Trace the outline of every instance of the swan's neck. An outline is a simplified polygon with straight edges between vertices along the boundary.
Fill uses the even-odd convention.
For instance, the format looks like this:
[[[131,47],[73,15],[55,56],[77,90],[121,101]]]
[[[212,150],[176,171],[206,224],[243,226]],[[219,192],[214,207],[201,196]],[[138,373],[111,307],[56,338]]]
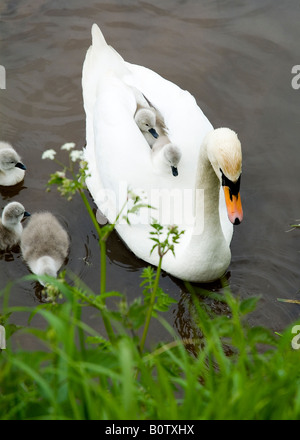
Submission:
[[[196,210],[195,220],[196,225],[199,229],[199,221],[201,221],[203,232],[203,234],[208,234],[212,236],[212,238],[220,234],[223,236],[220,220],[219,209],[219,199],[220,183],[208,158],[206,144],[203,144],[199,155],[195,186]]]
[[[194,226],[188,239],[181,247],[179,243],[178,252],[175,259],[168,255],[169,260],[163,268],[171,273],[175,264],[177,264],[176,270],[178,275],[185,279],[198,282],[200,281],[207,282],[217,279],[223,275],[230,263],[230,249],[225,239],[220,222],[219,203],[219,199],[220,183],[208,158],[206,146],[203,145],[199,156],[196,181],[195,186],[195,195]]]

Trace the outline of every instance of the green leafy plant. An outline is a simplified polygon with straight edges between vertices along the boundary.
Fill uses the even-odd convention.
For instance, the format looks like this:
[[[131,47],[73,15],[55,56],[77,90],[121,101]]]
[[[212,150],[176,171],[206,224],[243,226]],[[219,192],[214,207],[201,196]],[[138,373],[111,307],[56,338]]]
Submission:
[[[255,309],[259,298],[249,298],[244,300],[234,297],[225,282],[221,293],[208,292],[186,283],[190,298],[190,325],[195,328],[195,338],[181,339],[162,317],[174,300],[161,289],[159,282],[163,258],[169,251],[176,255],[176,245],[183,233],[175,226],[164,228],[153,220],[150,237],[154,243],[151,252],[158,252],[159,262],[157,269],[146,267],[141,274],[141,295],[130,304],[123,293],[106,291],[106,275],[105,258],[101,258],[101,275],[99,292],[92,292],[75,274],[63,273],[56,279],[45,277],[46,285],[43,304],[33,307],[9,307],[9,296],[14,283],[38,279],[34,274],[10,283],[0,293],[3,300],[0,322],[6,328],[7,346],[0,353],[0,419],[5,420],[45,419],[56,420],[175,420],[256,419],[300,419],[300,396],[299,351],[291,347],[292,327],[275,334],[267,328],[249,326],[245,318]],[[50,185],[57,185],[59,192],[70,200],[76,192],[80,194],[92,220],[99,238],[101,257],[105,256],[107,239],[117,223],[99,226],[86,197],[85,178],[88,171],[79,153],[74,153],[74,143],[64,144],[62,149],[69,152],[69,165],[50,176]],[[154,348],[144,349],[150,321],[153,317],[169,333],[170,341],[158,342]],[[106,335],[86,324],[82,318],[83,307],[94,308],[103,323]],[[132,214],[145,205],[140,196],[130,195]],[[12,321],[17,313],[28,314],[28,326],[16,326]],[[225,313],[217,314],[208,306],[207,299],[225,305]],[[28,350],[18,343],[18,335],[35,343],[38,348]],[[48,151],[44,158],[55,159],[55,150]],[[108,308],[107,298],[115,300],[115,308]],[[34,324],[37,317],[45,323],[42,327]],[[186,348],[192,345],[196,348],[192,353]],[[125,215],[121,210],[117,219]],[[125,219],[130,223],[128,213]],[[71,280],[67,282],[67,274]]]
[[[151,253],[156,249],[157,249],[159,260],[155,278],[153,276],[153,272],[152,268],[148,268],[147,272],[144,272],[145,281],[141,283],[145,287],[143,292],[146,298],[148,298],[148,309],[143,333],[140,345],[140,350],[143,350],[152,315],[153,311],[155,308],[155,301],[158,295],[158,300],[156,304],[156,309],[164,310],[164,311],[168,310],[170,304],[174,301],[159,288],[159,280],[161,272],[162,262],[165,255],[170,251],[174,254],[174,245],[177,244],[184,231],[179,232],[177,226],[171,226],[167,228],[166,236],[163,240],[164,228],[155,221],[153,221],[151,225],[154,230],[150,232],[151,238],[155,243],[151,249]]]

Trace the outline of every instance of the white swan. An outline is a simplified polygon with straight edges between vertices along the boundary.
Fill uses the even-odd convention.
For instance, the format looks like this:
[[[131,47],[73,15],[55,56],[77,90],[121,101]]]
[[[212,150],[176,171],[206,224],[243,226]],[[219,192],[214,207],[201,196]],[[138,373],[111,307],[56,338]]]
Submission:
[[[24,229],[21,239],[21,247],[22,255],[27,264],[32,272],[37,275],[48,275],[56,278],[58,271],[63,264],[69,249],[69,238],[67,233],[55,217],[49,212],[40,212],[32,215],[28,224]],[[39,282],[44,285],[42,281]]]
[[[175,247],[175,258],[170,252],[164,257],[162,269],[180,279],[196,282],[208,282],[221,277],[229,266],[231,258],[230,245],[234,224],[240,223],[243,216],[239,190],[242,161],[241,145],[235,132],[227,128],[214,129],[197,104],[193,96],[147,68],[127,63],[114,49],[108,46],[98,26],[94,24],[92,28],[92,46],[88,49],[83,67],[82,82],[84,106],[86,114],[86,142],[85,155],[91,175],[87,180],[88,187],[97,205],[110,221],[114,221],[117,212],[126,200],[128,187],[135,191],[142,190],[148,198],[148,202],[157,209],[150,212],[142,209],[138,215],[130,216],[131,225],[121,222],[116,226],[117,231],[129,248],[139,257],[156,266],[159,260],[158,252],[150,253],[153,243],[149,238],[151,214],[162,224],[176,224],[186,232]],[[170,174],[155,175],[149,160],[149,146],[135,123],[133,116],[136,110],[136,99],[131,87],[138,89],[162,115],[168,130],[168,136],[171,142],[179,146],[182,152],[180,173],[176,179]]]
[[[22,181],[24,178],[26,168],[24,164],[22,163],[19,155],[10,144],[6,142],[0,141],[0,185],[5,186],[12,186]]]
[[[18,202],[10,202],[4,208],[0,222],[0,250],[4,250],[18,244],[20,242],[21,236],[23,229],[21,222],[23,218],[31,215],[27,212],[22,204]]]

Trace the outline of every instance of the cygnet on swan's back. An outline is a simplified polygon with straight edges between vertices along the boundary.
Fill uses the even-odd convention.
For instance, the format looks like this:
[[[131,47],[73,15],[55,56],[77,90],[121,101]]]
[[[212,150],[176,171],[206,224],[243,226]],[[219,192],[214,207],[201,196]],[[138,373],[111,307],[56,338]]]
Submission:
[[[138,106],[137,110],[134,116],[135,121],[137,125],[141,131],[144,136],[150,147],[152,147],[155,141],[159,135],[156,130],[156,115],[154,109],[150,108],[142,108]]]
[[[134,117],[136,123],[143,134],[149,145],[151,149],[155,141],[159,136],[167,134],[167,129],[162,115],[142,93],[135,87],[131,87],[135,96],[137,106],[136,111]]]
[[[21,249],[23,257],[32,272],[37,275],[48,275],[56,278],[58,270],[61,268],[68,254],[70,241],[67,233],[58,221],[55,216],[48,212],[41,212],[39,213],[34,213],[22,234],[21,241]],[[43,285],[43,281],[39,282]]]
[[[170,142],[170,140],[167,135],[164,135],[159,137],[153,145],[151,153],[152,161],[154,169],[159,173],[172,172],[173,176],[178,176],[178,170],[177,168],[181,158],[181,151],[179,147]]]
[[[4,250],[17,244],[20,242],[21,236],[23,229],[21,222],[24,217],[30,216],[29,212],[26,212],[24,207],[21,203],[17,202],[10,202],[4,208],[0,222],[0,250]]]
[[[22,181],[24,178],[26,168],[24,164],[22,163],[19,155],[10,144],[6,142],[0,141],[0,186],[12,186]]]
[[[147,98],[143,94],[143,105],[137,100],[137,109],[134,118],[138,126],[152,150],[151,155],[153,166],[156,172],[161,173],[169,173],[169,169],[165,166],[171,167],[171,171],[174,177],[178,175],[178,171],[177,167],[181,157],[181,152],[179,148],[171,142],[168,136],[168,131],[164,121],[164,119],[160,112],[153,106]],[[137,94],[135,91],[135,95],[137,98]]]

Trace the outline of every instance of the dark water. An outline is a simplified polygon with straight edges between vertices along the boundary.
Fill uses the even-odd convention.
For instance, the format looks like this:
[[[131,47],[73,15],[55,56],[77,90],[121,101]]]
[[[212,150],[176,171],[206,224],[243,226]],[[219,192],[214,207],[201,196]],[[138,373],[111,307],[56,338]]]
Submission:
[[[299,125],[300,91],[291,88],[292,66],[299,64],[300,8],[298,1],[281,2],[272,0],[213,0],[110,1],[82,0],[0,0],[0,64],[6,68],[6,90],[0,90],[0,139],[9,141],[16,147],[28,168],[24,183],[14,188],[0,190],[0,208],[11,200],[21,201],[29,212],[50,209],[68,229],[72,242],[67,266],[95,291],[99,289],[99,252],[93,226],[78,196],[69,204],[59,196],[54,187],[49,194],[45,190],[49,174],[57,169],[52,161],[41,160],[42,152],[50,147],[58,150],[63,143],[74,141],[78,148],[85,144],[85,116],[82,103],[81,72],[86,50],[90,44],[90,29],[93,22],[98,23],[108,41],[129,61],[146,66],[191,92],[214,126],[228,126],[238,132],[243,148],[242,198],[244,211],[244,221],[235,231],[232,247],[232,260],[227,276],[233,293],[245,298],[255,295],[261,296],[258,308],[248,319],[251,325],[264,325],[278,331],[299,317],[299,306],[276,301],[278,297],[300,299],[299,253],[300,249],[300,230],[287,232],[290,224],[300,217],[299,166]],[[124,291],[131,300],[139,294],[140,274],[145,265],[127,250],[114,233],[108,243],[108,289]],[[180,281],[164,274],[160,285],[179,301],[167,315],[168,321],[182,337],[193,336],[190,318],[191,298]],[[18,249],[0,256],[0,288],[28,273]],[[35,283],[29,282],[13,286],[10,305],[39,305],[39,290]],[[151,329],[151,340],[156,341],[166,333],[156,324]],[[98,321],[94,311],[85,309],[86,318],[96,325]],[[15,315],[15,324],[27,324],[24,315]],[[227,312],[217,303],[206,300],[219,313]],[[214,283],[209,289],[220,292],[220,283]]]

